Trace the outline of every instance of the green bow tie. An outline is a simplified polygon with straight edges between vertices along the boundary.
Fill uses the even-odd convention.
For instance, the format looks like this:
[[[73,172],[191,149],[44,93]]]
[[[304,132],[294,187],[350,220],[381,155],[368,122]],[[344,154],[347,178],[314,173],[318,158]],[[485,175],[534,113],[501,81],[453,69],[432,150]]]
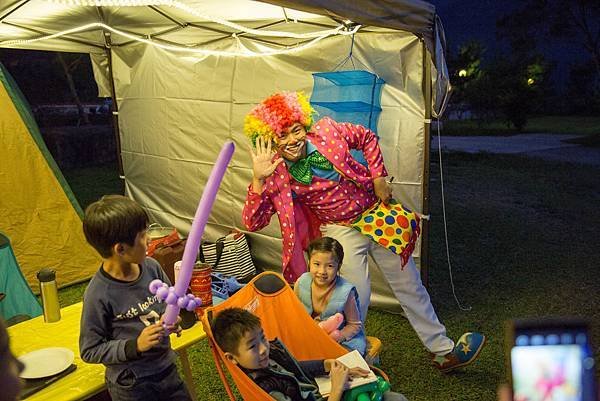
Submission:
[[[305,158],[297,161],[289,167],[289,171],[293,178],[302,184],[309,185],[312,181],[313,174],[311,167],[314,167],[325,170],[333,170],[333,164],[317,151],[314,151]]]

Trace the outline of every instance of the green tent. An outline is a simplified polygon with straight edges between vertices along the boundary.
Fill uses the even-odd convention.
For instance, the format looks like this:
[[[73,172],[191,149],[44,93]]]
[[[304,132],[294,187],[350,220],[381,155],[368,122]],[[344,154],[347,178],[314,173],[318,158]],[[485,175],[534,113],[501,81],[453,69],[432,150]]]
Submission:
[[[12,318],[19,315],[26,315],[30,317],[38,316],[42,314],[42,308],[26,282],[22,274],[13,251],[11,247],[9,238],[0,233],[0,293],[4,293],[4,297],[0,302],[0,316],[7,321]]]

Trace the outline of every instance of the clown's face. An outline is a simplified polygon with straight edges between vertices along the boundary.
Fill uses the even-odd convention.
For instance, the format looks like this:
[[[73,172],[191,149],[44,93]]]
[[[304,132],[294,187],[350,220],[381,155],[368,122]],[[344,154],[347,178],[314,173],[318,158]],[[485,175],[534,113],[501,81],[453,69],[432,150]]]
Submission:
[[[303,125],[299,123],[295,123],[287,128],[284,132],[281,137],[276,139],[276,148],[278,153],[285,159],[292,162],[295,162],[306,157],[306,131]]]

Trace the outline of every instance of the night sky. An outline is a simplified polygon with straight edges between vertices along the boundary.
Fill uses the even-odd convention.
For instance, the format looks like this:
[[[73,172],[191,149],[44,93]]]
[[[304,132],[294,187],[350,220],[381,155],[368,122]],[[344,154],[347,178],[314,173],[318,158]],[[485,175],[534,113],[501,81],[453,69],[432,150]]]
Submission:
[[[474,39],[478,40],[485,44],[486,48],[493,52],[497,47],[495,36],[496,26],[496,19],[514,9],[522,1],[518,0],[507,0],[503,1],[489,0],[436,0],[430,2],[436,6],[436,11],[440,16],[445,29],[448,45],[455,49],[462,44]]]
[[[430,3],[434,4],[444,26],[449,50],[455,52],[459,46],[471,40],[475,39],[483,43],[487,49],[486,58],[491,58],[496,51],[509,51],[506,44],[498,43],[496,39],[496,20],[503,15],[511,12],[522,4],[522,0],[430,0]],[[557,79],[567,78],[569,71],[569,65],[574,61],[578,62],[585,58],[586,54],[582,48],[571,43],[553,40],[540,46],[539,51],[550,61],[556,63],[554,75]]]

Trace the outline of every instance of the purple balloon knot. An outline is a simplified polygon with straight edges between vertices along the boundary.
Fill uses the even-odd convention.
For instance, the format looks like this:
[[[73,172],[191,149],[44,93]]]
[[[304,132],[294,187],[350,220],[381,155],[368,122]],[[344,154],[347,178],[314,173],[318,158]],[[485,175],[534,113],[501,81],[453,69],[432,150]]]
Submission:
[[[164,282],[159,279],[154,279],[149,285],[149,289],[152,294],[156,294],[157,290],[162,287],[166,285]]]
[[[194,310],[202,305],[202,302],[200,298],[196,297],[192,294],[188,294],[178,298],[177,302],[177,306],[182,309],[185,309],[189,311],[193,311]]]

